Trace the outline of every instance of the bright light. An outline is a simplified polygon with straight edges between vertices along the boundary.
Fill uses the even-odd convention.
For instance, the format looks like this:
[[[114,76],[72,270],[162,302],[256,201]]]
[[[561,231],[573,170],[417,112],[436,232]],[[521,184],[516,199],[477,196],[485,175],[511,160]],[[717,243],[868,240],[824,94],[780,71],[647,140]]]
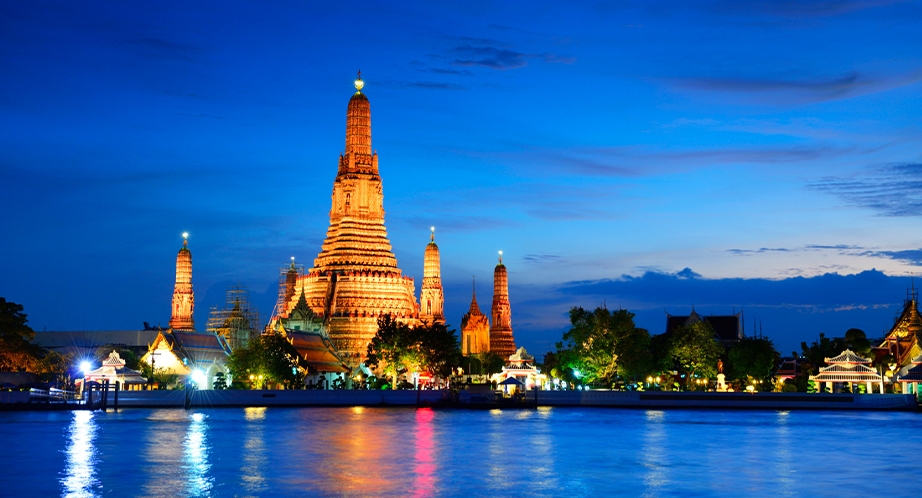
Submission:
[[[182,236],[184,237],[182,238],[188,238],[189,235],[188,232],[183,232]]]
[[[201,370],[197,369],[192,371],[192,379],[195,384],[200,387],[205,385],[207,383],[207,379],[206,374]]]
[[[80,368],[81,372],[85,375],[89,372],[93,370],[92,365],[89,361],[84,361],[80,364]]]
[[[497,252],[500,254],[498,255],[502,255],[503,253],[503,251],[501,250]]]
[[[573,373],[576,378],[581,378],[581,374],[578,370],[574,370]]]

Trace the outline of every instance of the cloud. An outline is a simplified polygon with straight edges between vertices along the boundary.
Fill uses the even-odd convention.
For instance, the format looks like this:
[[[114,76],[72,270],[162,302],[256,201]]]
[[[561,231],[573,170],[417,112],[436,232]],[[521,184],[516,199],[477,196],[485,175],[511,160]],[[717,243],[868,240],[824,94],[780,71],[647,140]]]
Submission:
[[[827,176],[808,184],[808,188],[838,196],[846,203],[853,206],[877,211],[880,215],[897,217],[922,215],[922,163],[903,163],[871,168],[863,173],[849,177]]]
[[[782,248],[767,248],[763,247],[758,249],[728,249],[725,251],[735,255],[747,255],[755,253],[778,252],[790,252],[794,249]]]
[[[418,81],[416,82],[407,82],[404,86],[408,87],[425,89],[446,90],[467,90],[468,87],[460,85],[445,83],[425,81]]]
[[[196,62],[199,52],[198,47],[151,36],[131,38],[126,40],[127,44],[136,48],[138,53],[144,56],[159,59],[167,59],[180,60],[188,62]]]
[[[922,81],[922,71],[917,70],[908,73],[886,76],[873,76],[855,71],[833,77],[812,77],[808,76],[797,78],[761,77],[705,77],[671,78],[666,80],[671,85],[680,89],[726,94],[731,93],[752,96],[756,95],[770,103],[810,103],[837,100],[889,90]]]
[[[528,264],[540,265],[561,263],[565,261],[561,256],[557,255],[549,254],[526,254],[522,259]]]
[[[473,44],[467,43],[450,49],[452,56],[451,64],[457,66],[477,66],[497,70],[505,70],[521,68],[527,65],[530,59],[540,59],[546,63],[558,63],[571,64],[575,63],[576,58],[565,56],[559,56],[553,53],[529,54],[520,52],[507,48],[498,47],[493,44]]]
[[[916,266],[922,266],[922,249],[910,249],[912,250],[889,251],[869,251],[861,253],[862,256],[878,257],[901,261]]]

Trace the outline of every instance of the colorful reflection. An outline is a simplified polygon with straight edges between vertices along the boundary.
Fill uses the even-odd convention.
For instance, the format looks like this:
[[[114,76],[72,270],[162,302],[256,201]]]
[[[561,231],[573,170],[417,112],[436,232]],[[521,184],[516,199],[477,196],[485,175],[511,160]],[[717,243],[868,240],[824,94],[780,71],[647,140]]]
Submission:
[[[416,409],[415,467],[414,472],[415,476],[414,489],[414,496],[432,496],[436,485],[436,467],[434,433],[433,421],[435,414],[431,408]]]
[[[183,445],[183,466],[186,476],[186,490],[188,496],[202,496],[207,495],[213,486],[213,478],[208,473],[211,466],[208,461],[208,455],[209,449],[207,439],[207,416],[202,413],[192,413]]]
[[[67,460],[64,477],[60,479],[63,488],[62,495],[69,498],[77,498],[98,496],[97,488],[102,488],[96,476],[96,469],[97,457],[94,442],[97,432],[97,426],[94,412],[82,410],[73,411],[73,418],[68,430],[70,438],[66,450]]]

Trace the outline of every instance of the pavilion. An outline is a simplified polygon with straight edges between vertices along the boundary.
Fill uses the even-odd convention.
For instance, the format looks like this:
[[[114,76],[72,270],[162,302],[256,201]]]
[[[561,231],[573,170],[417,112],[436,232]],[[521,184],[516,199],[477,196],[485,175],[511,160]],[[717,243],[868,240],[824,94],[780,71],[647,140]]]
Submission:
[[[820,368],[820,372],[814,377],[818,392],[824,392],[823,385],[828,383],[831,392],[835,392],[836,384],[841,383],[848,383],[850,391],[854,393],[854,385],[862,383],[866,385],[867,393],[873,393],[872,384],[878,382],[881,394],[884,393],[883,377],[870,366],[871,360],[860,356],[847,348],[842,354],[832,358],[824,358],[828,366]]]
[[[538,369],[534,366],[534,357],[528,353],[524,347],[519,347],[514,354],[510,355],[500,373],[492,375],[491,381],[495,381],[499,385],[514,388],[533,389],[541,385],[546,376],[540,373]],[[509,381],[514,378],[515,382]]]
[[[85,373],[84,378],[76,380],[76,384],[82,389],[84,381],[102,383],[107,380],[112,384],[117,384],[121,390],[140,390],[147,383],[147,379],[141,376],[141,372],[125,367],[125,362],[120,356],[117,351],[113,350],[99,368]]]

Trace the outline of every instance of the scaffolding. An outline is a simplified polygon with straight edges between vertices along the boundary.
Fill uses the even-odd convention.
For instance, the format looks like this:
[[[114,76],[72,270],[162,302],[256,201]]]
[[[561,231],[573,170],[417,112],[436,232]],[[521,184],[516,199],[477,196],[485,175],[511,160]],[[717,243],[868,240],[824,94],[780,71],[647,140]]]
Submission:
[[[270,321],[270,326],[278,321],[279,318],[287,317],[288,310],[288,306],[295,294],[297,282],[304,274],[304,264],[297,264],[292,256],[290,265],[287,265],[280,268],[279,275],[278,298],[272,313]]]
[[[221,308],[211,307],[206,327],[206,332],[215,333],[224,337],[232,350],[248,347],[250,341],[261,333],[261,320],[257,308],[250,302],[248,289],[239,283],[227,288],[225,305]]]

